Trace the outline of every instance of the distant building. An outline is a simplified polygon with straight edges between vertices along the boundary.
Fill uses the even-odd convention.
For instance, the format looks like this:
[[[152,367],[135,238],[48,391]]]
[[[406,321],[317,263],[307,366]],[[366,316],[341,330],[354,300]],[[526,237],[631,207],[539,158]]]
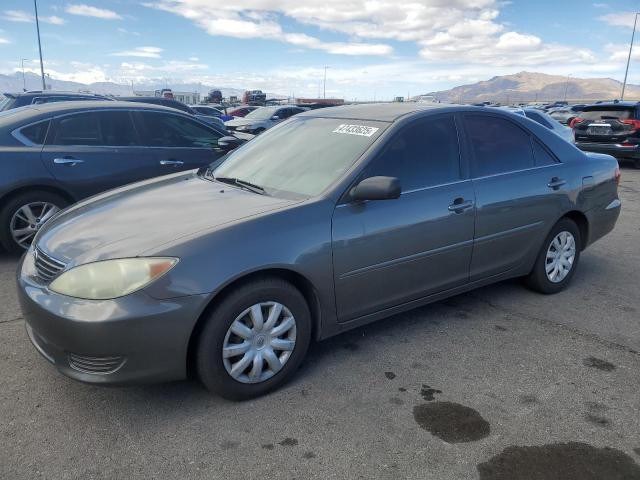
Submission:
[[[172,91],[173,99],[189,105],[196,105],[200,103],[201,99],[200,93],[196,92],[182,92]],[[134,91],[135,96],[155,96],[159,97],[163,96],[163,90],[157,90],[153,91]]]

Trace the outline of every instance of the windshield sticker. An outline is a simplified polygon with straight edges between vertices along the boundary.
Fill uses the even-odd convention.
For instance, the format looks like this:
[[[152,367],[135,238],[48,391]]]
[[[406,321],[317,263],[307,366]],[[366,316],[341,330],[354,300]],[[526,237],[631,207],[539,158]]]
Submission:
[[[332,133],[346,134],[370,137],[376,132],[380,129],[378,127],[374,127],[362,125],[340,124]]]

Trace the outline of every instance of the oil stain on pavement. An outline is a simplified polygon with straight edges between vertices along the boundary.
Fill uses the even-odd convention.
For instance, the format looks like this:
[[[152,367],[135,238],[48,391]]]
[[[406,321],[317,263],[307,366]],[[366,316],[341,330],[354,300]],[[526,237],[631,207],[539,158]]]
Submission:
[[[616,366],[610,362],[594,357],[588,357],[583,360],[583,364],[588,367],[595,368],[599,370],[606,371],[611,371],[615,370]]]
[[[481,480],[635,480],[640,479],[640,467],[630,456],[619,450],[607,447],[600,449],[584,443],[574,442],[570,443],[559,443],[540,446],[509,446],[503,452],[480,464],[477,467]]]
[[[441,390],[435,389],[429,386],[430,385],[423,384],[422,387],[421,392],[420,392],[424,400],[429,401],[433,401],[434,399],[434,394],[441,394],[442,392]]]
[[[459,443],[476,441],[486,437],[490,434],[490,424],[475,410],[469,407],[450,402],[434,402],[415,406],[413,412],[415,421],[424,429],[448,443]]]

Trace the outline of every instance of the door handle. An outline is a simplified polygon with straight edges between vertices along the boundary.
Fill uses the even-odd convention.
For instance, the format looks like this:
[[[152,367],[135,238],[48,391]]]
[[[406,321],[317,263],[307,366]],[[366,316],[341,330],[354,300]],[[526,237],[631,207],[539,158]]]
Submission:
[[[176,160],[170,159],[172,160],[161,160],[159,163],[164,166],[180,166],[184,164],[184,162],[180,160]]]
[[[70,166],[74,166],[85,162],[83,160],[71,158],[54,158],[53,163],[54,161],[54,164]]]
[[[463,198],[456,198],[453,203],[448,206],[448,210],[455,213],[461,213],[470,208],[474,206],[474,202],[470,200],[465,201]]]
[[[566,180],[558,178],[559,177],[553,177],[550,181],[547,186],[552,189],[556,190],[567,183]]]

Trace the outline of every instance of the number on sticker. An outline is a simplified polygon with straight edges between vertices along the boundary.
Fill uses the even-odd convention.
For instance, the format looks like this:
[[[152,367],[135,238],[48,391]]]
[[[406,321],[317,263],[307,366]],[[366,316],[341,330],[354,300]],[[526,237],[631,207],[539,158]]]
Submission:
[[[332,133],[355,135],[370,137],[380,128],[362,125],[340,124]]]

